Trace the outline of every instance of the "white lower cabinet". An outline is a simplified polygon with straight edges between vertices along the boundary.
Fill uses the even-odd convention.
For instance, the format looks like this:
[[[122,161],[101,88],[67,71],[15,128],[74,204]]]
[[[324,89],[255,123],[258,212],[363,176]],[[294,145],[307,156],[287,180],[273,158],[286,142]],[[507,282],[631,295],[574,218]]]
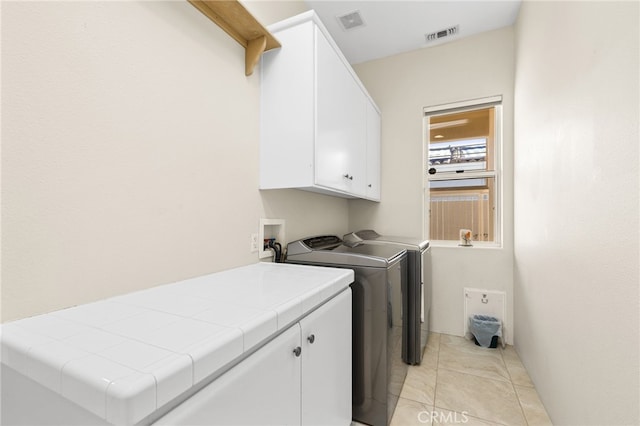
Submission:
[[[157,425],[350,425],[351,417],[351,290],[347,289],[305,317],[237,365],[157,421]]]
[[[307,316],[300,323],[302,334],[302,425],[350,425],[352,417],[352,337],[351,290],[347,289],[335,298]]]

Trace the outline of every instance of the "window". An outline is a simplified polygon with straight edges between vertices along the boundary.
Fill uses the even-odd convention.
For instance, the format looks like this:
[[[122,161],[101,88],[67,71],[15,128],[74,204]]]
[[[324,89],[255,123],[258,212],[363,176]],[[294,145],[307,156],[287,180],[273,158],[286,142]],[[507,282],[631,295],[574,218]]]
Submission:
[[[500,245],[501,239],[500,212],[501,118],[502,114],[501,97],[494,97],[485,99],[424,108],[425,150],[425,215],[429,232],[429,239],[433,241],[459,241],[461,228],[471,230],[474,245]]]

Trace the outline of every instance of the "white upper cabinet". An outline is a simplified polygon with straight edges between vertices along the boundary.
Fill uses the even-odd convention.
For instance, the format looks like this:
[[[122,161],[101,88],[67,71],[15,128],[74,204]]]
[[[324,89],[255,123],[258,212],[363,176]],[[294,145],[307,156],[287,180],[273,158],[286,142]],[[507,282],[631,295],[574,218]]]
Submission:
[[[321,186],[333,188],[361,196],[365,195],[366,167],[366,99],[357,81],[329,43],[316,28],[317,68],[321,70],[316,77],[317,91],[316,129],[315,150],[316,160],[315,164],[316,168],[315,183]]]
[[[366,175],[366,198],[374,200],[380,200],[380,191],[381,179],[380,181],[381,134],[380,115],[373,104],[368,103],[366,113],[367,126],[366,141],[367,168]]]
[[[380,201],[380,112],[314,12],[310,11],[273,25],[269,28],[282,44],[282,48],[266,52],[263,57],[262,72],[260,167],[260,189],[295,188],[352,198],[363,198]]]

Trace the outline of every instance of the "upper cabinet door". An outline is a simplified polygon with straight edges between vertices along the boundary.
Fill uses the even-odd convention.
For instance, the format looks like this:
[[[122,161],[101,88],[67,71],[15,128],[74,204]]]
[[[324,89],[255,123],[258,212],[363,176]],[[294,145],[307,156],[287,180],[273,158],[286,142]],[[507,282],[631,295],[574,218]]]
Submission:
[[[309,21],[280,32],[277,36],[283,45],[282,49],[275,49],[263,54],[261,79],[260,188],[286,188],[309,185],[314,180],[314,113],[315,109],[314,84],[315,55],[312,48],[315,30],[314,22]]]
[[[381,198],[380,186],[381,182],[380,169],[381,171],[381,148],[380,144],[381,136],[381,122],[380,115],[372,103],[367,102],[366,115],[367,124],[366,141],[367,160],[366,165],[367,169],[366,198],[377,201]]]
[[[366,98],[350,71],[320,31],[316,29],[317,56],[316,73],[317,116],[315,154],[316,164],[316,184],[362,196],[365,196],[366,175]]]

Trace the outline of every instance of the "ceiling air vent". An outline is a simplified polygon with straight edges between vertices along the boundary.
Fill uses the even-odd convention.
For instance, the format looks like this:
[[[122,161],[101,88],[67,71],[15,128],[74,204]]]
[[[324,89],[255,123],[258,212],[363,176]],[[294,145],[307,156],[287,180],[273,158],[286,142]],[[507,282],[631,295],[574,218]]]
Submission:
[[[365,24],[360,14],[359,9],[354,11],[337,17],[337,18],[341,25],[344,30],[349,30],[361,26]]]
[[[459,33],[459,24],[436,32],[425,34],[425,38],[428,43],[431,42],[437,41],[441,39],[454,36]]]

